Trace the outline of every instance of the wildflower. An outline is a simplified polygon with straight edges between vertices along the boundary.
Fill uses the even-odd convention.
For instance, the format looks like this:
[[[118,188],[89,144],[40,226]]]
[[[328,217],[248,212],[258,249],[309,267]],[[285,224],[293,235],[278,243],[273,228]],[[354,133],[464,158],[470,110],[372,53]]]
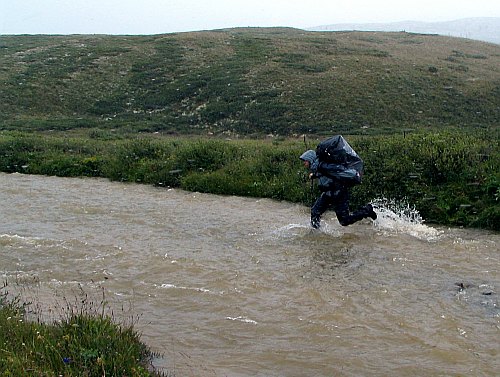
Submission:
[[[64,357],[63,360],[64,364],[68,364],[71,363],[71,358],[67,357]]]

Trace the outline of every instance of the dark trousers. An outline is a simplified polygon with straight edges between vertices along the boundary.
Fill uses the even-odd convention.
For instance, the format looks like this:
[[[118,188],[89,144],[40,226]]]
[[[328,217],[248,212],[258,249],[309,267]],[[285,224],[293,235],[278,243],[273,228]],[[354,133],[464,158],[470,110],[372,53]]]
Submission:
[[[311,208],[311,225],[315,228],[319,228],[320,225],[321,215],[328,210],[333,209],[335,212],[339,223],[343,226],[348,226],[368,216],[367,210],[363,208],[350,214],[349,207],[349,192],[347,188],[342,187],[335,190],[323,192]]]

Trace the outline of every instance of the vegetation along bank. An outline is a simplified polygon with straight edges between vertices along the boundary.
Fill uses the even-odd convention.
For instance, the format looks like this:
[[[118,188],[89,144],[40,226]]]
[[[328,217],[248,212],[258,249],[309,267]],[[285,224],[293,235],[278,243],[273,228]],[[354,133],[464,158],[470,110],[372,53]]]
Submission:
[[[114,136],[102,131],[93,131],[88,135],[70,136],[66,133],[59,135],[5,132],[0,133],[0,171],[77,177],[81,176],[104,177],[118,181],[143,183],[216,194],[264,197],[309,205],[315,193],[311,193],[306,174],[298,158],[305,148],[314,148],[319,139],[287,139],[261,140],[224,140],[203,138],[143,136]],[[387,198],[404,201],[415,207],[427,222],[450,225],[476,227],[500,230],[500,151],[497,137],[492,139],[490,131],[473,135],[449,131],[441,133],[421,133],[374,136],[348,136],[349,142],[365,161],[365,173],[362,184],[353,188],[353,206],[378,198]]]
[[[69,302],[59,320],[51,324],[32,319],[32,306],[21,302],[16,298],[9,297],[5,283],[0,290],[0,376],[65,376],[69,377],[84,376],[112,376],[155,377],[166,376],[155,371],[150,362],[156,355],[141,341],[138,333],[134,330],[132,325],[120,324],[108,313],[104,302],[94,303],[87,298],[76,301],[78,305]]]

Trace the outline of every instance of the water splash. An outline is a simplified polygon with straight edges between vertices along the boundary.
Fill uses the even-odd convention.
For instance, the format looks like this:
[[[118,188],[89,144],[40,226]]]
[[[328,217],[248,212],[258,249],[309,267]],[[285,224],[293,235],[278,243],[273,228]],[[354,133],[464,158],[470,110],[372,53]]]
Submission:
[[[383,198],[374,200],[372,204],[378,217],[374,224],[376,228],[384,232],[393,233],[402,233],[407,234],[419,239],[427,241],[436,241],[443,232],[432,227],[424,225],[424,221],[417,210],[407,203],[390,199]]]
[[[310,228],[309,224],[302,224],[292,223],[280,227],[272,232],[273,235],[279,238],[296,238],[297,236],[301,236],[310,232]]]

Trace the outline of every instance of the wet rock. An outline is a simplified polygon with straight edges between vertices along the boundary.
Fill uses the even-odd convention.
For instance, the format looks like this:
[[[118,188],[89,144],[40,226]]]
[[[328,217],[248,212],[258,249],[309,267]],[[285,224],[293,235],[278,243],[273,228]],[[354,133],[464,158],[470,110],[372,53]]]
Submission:
[[[490,284],[475,284],[464,282],[458,282],[454,285],[459,288],[456,294],[457,298],[461,301],[466,302],[472,305],[476,305],[484,307],[493,315],[499,315],[498,311],[500,308],[495,290],[493,288]]]

